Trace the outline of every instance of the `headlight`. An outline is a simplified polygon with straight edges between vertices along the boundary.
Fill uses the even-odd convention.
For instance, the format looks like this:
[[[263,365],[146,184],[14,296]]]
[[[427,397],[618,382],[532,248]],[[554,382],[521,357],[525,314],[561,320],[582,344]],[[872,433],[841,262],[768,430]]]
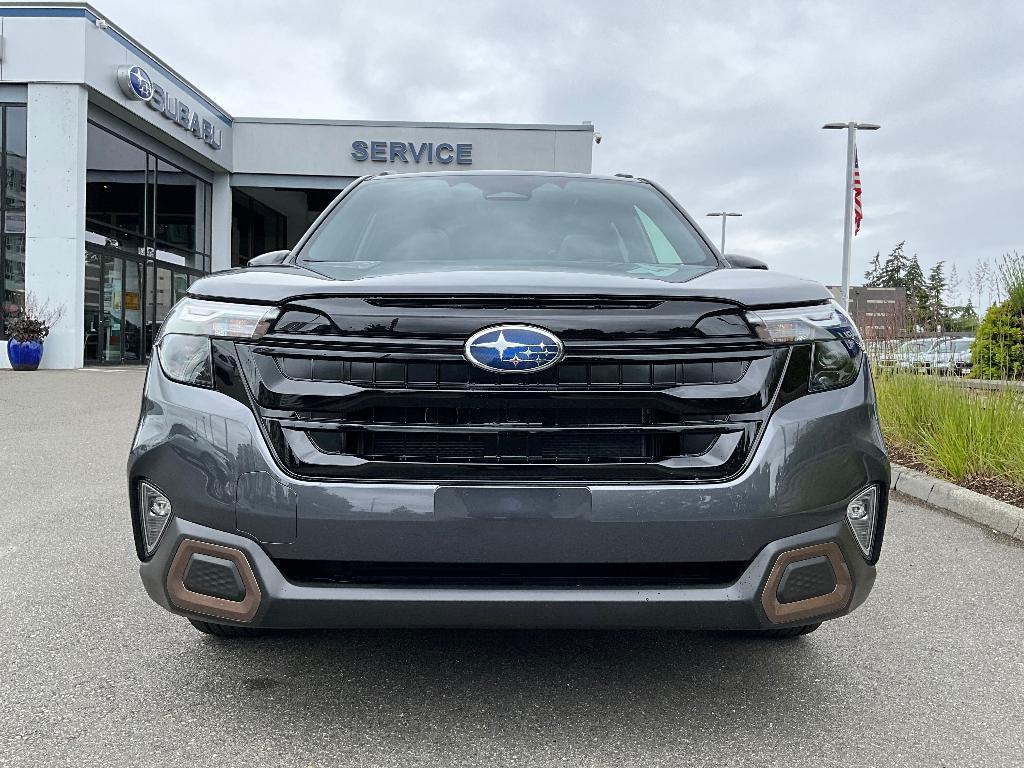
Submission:
[[[838,338],[853,338],[860,344],[860,336],[851,318],[834,300],[828,303],[806,307],[780,308],[746,313],[746,318],[760,338],[767,343],[786,344],[819,340],[828,341]]]
[[[863,343],[853,320],[835,301],[809,307],[780,308],[746,313],[746,319],[764,342],[771,344],[793,344],[812,341],[810,378],[808,383],[809,391],[816,392],[849,385],[857,378],[863,358]]]
[[[213,371],[210,343],[210,337],[258,339],[267,332],[280,312],[275,306],[237,304],[186,298],[177,303],[164,320],[157,344],[157,355],[163,372],[170,378],[181,383],[208,388],[213,386]]]

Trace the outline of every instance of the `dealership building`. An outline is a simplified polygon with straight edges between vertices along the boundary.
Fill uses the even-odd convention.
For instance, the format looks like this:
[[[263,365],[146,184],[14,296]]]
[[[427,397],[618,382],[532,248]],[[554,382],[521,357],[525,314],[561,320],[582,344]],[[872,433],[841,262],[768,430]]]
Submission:
[[[203,274],[239,265],[258,253],[290,247],[340,190],[358,176],[383,172],[502,169],[590,172],[594,126],[280,119],[235,117],[88,4],[0,4],[0,177],[5,185],[0,222],[0,293],[4,321],[20,312],[28,296],[65,312],[46,341],[43,368],[145,362],[158,327],[171,306]],[[0,343],[0,367],[7,367],[6,343]]]

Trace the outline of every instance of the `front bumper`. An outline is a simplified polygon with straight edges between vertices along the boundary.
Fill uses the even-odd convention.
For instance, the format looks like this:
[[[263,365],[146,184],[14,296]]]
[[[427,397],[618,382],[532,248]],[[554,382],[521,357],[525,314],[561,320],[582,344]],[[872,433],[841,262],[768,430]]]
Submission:
[[[212,609],[208,612],[180,608],[169,595],[174,555],[183,542],[200,541],[241,550],[258,580],[259,605],[254,616],[245,625],[272,628],[428,627],[662,628],[752,630],[817,622],[850,613],[865,600],[875,580],[875,569],[863,559],[845,523],[837,523],[776,541],[763,548],[736,583],[720,587],[654,588],[517,588],[330,586],[290,583],[258,544],[247,538],[176,519],[172,521],[154,557],[140,566],[143,583],[152,599],[170,611],[199,619],[236,623]],[[767,617],[762,594],[769,574],[781,553],[836,542],[849,571],[851,589],[840,604],[815,616],[774,622]]]
[[[236,398],[167,381],[154,364],[148,375],[142,414],[128,465],[129,488],[134,501],[139,480],[146,478],[169,496],[175,513],[154,554],[140,565],[145,587],[154,600],[175,613],[230,623],[232,618],[177,606],[168,594],[170,566],[182,541],[191,540],[235,548],[251,566],[262,599],[248,624],[269,627],[429,626],[661,627],[754,629],[810,623],[848,613],[864,601],[871,587],[884,526],[890,475],[867,367],[852,386],[790,401],[773,414],[746,471],[730,481],[711,483],[573,485],[567,488],[405,483],[311,482],[290,477],[275,463],[251,411]],[[288,580],[275,563],[284,560],[428,563],[746,563],[739,578],[723,585],[674,587],[447,587],[316,585]],[[782,552],[831,542],[837,546],[849,571],[850,591],[833,609],[789,621],[768,619],[761,597],[775,561]],[[870,564],[861,554],[845,520],[846,504],[872,483],[880,489],[880,509]]]

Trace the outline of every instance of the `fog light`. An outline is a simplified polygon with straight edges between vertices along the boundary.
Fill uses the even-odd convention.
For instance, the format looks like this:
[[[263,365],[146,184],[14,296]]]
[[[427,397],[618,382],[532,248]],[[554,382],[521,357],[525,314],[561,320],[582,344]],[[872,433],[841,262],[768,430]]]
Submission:
[[[877,512],[878,490],[876,486],[872,486],[862,492],[848,504],[847,511],[848,522],[865,556],[870,556],[873,541]]]
[[[170,502],[158,489],[143,480],[139,485],[140,491],[140,502],[141,528],[143,536],[146,554],[150,554],[155,548],[172,514],[172,508]]]

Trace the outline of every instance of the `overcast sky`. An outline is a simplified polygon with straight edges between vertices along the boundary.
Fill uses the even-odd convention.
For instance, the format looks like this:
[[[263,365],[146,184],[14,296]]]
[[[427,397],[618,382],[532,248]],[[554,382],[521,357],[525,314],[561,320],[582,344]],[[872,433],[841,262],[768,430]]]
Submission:
[[[911,2],[550,2],[451,0],[443,2],[201,1],[95,0],[97,7],[235,116],[489,122],[570,123],[592,120],[605,140],[594,148],[594,172],[627,172],[659,180],[718,240],[717,220],[703,218],[706,212],[725,208],[745,214],[731,221],[727,249],[763,258],[774,268],[835,284],[840,278],[845,141],[843,132],[819,130],[826,121],[880,122],[882,130],[860,136],[865,221],[853,247],[855,284],[877,249],[885,255],[899,239],[928,267],[941,259],[957,265],[962,278],[981,259],[1024,247],[1021,222],[1024,203],[1024,3]]]

